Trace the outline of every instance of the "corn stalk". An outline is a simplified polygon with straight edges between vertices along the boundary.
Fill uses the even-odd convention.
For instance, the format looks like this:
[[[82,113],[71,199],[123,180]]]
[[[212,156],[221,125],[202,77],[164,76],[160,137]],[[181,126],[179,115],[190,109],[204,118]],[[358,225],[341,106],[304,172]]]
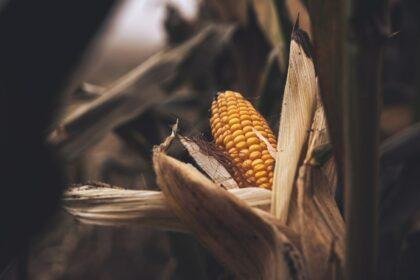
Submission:
[[[379,129],[378,125],[380,96],[380,82],[382,47],[388,32],[387,27],[385,13],[387,6],[387,1],[376,1],[352,0],[347,8],[348,16],[348,26],[346,26],[347,46],[347,55],[345,63],[348,72],[342,78],[349,77],[345,81],[345,89],[343,97],[344,124],[345,164],[345,207],[347,231],[346,269],[345,274],[347,279],[374,279],[375,269],[377,234],[377,203],[378,181],[378,157]]]

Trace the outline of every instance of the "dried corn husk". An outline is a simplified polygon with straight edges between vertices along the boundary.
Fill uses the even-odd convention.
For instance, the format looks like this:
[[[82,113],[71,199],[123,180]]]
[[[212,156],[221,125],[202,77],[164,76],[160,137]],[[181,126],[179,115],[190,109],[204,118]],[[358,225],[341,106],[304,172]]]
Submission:
[[[154,151],[154,165],[157,175],[157,181],[163,192],[171,208],[177,216],[212,253],[222,263],[240,279],[306,279],[305,262],[298,249],[298,245],[291,242],[291,240],[298,240],[292,231],[277,227],[242,201],[225,190],[216,185],[191,165],[183,163],[167,155],[159,148]]]
[[[306,34],[298,28],[295,28],[292,34],[292,39],[290,47],[290,51],[289,66],[282,108],[278,138],[276,162],[274,174],[273,189],[272,213],[283,222],[287,221],[291,196],[302,154],[305,155],[305,146],[307,142],[316,106],[316,100],[318,93],[318,88],[313,60],[310,54],[309,41]]]
[[[318,99],[318,105],[312,125],[307,152],[304,162],[299,168],[299,173],[296,182],[296,189],[292,196],[288,224],[293,229],[298,232],[301,239],[302,251],[307,260],[308,270],[313,277],[311,279],[334,279],[341,278],[344,261],[344,239],[345,233],[343,220],[334,199],[335,185],[335,169],[334,160],[330,159],[325,165],[313,164],[312,158],[317,147],[323,146],[329,141],[324,110]]]
[[[192,165],[181,162],[167,155],[166,151],[176,136],[176,124],[172,133],[161,145],[154,148],[153,155],[153,163],[157,177],[157,183],[163,192],[137,191],[130,191],[118,189],[103,189],[104,193],[97,189],[84,188],[74,189],[66,193],[65,202],[68,210],[84,222],[98,221],[102,224],[125,224],[138,222],[159,227],[191,232],[223,264],[239,279],[341,279],[344,260],[344,223],[334,200],[336,174],[333,159],[326,162],[317,156],[318,152],[329,144],[329,140],[324,111],[318,95],[318,87],[313,63],[309,48],[309,42],[300,30],[295,28],[291,47],[288,83],[281,119],[279,143],[285,138],[291,137],[278,145],[277,154],[276,171],[282,171],[275,181],[275,187],[271,196],[275,215],[256,207],[267,206],[270,191],[259,188],[250,188],[226,190],[216,183],[213,176],[209,179]],[[207,164],[207,168],[218,165]]]
[[[217,158],[207,153],[204,153],[201,148],[197,143],[192,140],[185,137],[178,137],[185,148],[186,148],[190,155],[195,161],[212,180],[216,183],[222,186],[227,189],[239,188],[238,183],[235,181],[225,165],[220,162]]]
[[[167,230],[187,232],[189,230],[179,220],[169,207],[167,201],[161,191],[139,190],[134,190],[112,187],[106,187],[94,185],[86,185],[72,188],[65,192],[63,199],[65,209],[81,222],[88,224],[102,225],[107,226],[132,225],[151,226]],[[233,195],[246,202],[250,206],[266,210],[270,207],[271,191],[259,188],[243,188],[229,190]]]

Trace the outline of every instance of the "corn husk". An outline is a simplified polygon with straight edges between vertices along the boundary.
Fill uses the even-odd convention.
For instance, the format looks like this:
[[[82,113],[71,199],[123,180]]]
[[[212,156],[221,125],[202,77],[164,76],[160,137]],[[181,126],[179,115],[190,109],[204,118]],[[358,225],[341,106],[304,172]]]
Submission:
[[[282,108],[278,138],[276,161],[273,184],[272,213],[283,222],[286,223],[288,215],[290,201],[297,171],[303,154],[305,155],[305,147],[307,143],[312,122],[316,107],[316,101],[318,93],[318,87],[316,77],[314,64],[308,47],[309,41],[305,34],[297,28],[293,31],[290,51],[289,66]]]
[[[72,188],[64,193],[63,202],[66,210],[82,223],[107,226],[132,226],[134,225],[156,227],[164,230],[188,232],[188,228],[180,222],[176,215],[171,210],[164,195],[161,191],[139,190],[131,190],[122,188],[110,187],[106,187],[95,185],[86,185]],[[271,191],[260,188],[243,188],[229,190],[230,193],[246,203],[251,207],[256,207],[265,210],[270,208]]]
[[[179,137],[180,140],[183,146],[186,148],[190,155],[195,161],[203,170],[215,183],[228,189],[238,188],[239,187],[237,183],[224,165],[215,157],[209,154],[202,151],[199,145],[192,140],[185,137]]]
[[[294,243],[290,240],[298,240],[293,232],[278,227],[258,212],[229,192],[219,187],[201,173],[194,166],[179,161],[165,154],[161,147],[154,150],[154,165],[157,176],[157,181],[170,206],[182,223],[186,225],[204,246],[239,279],[306,279],[305,261],[298,248],[298,244]]]
[[[318,155],[328,153],[329,139],[324,110],[320,100],[315,70],[308,39],[299,29],[295,28],[292,38],[288,79],[280,124],[279,143],[276,153],[276,173],[273,192],[256,188],[233,189],[225,190],[217,180],[216,172],[217,164],[208,164],[209,159],[200,159],[203,155],[192,145],[188,146],[191,154],[198,153],[194,158],[210,177],[203,174],[191,164],[184,163],[170,156],[166,152],[177,135],[177,124],[173,128],[171,135],[160,145],[153,149],[153,165],[161,192],[143,191],[132,191],[115,188],[101,189],[84,187],[67,191],[64,201],[67,210],[83,222],[113,225],[126,224],[139,224],[192,233],[237,279],[341,279],[344,261],[344,223],[334,199],[336,175],[334,159]],[[272,212],[267,212],[270,201]]]

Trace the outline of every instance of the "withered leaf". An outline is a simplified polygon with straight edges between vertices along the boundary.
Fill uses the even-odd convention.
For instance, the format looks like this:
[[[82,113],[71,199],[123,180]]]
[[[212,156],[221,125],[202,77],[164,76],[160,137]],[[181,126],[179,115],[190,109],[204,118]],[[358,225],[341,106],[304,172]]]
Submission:
[[[170,206],[179,218],[212,253],[220,261],[240,279],[303,279],[307,276],[303,265],[304,261],[295,247],[278,228],[269,223],[243,202],[225,190],[218,187],[191,165],[183,163],[156,150],[154,156],[154,165],[157,175],[157,181],[167,199]]]
[[[185,231],[185,228],[173,214],[167,205],[161,192],[145,190],[132,190],[117,188],[111,188],[88,186],[73,188],[64,193],[63,201],[65,210],[83,223],[108,226],[129,225],[139,224],[177,231]]]
[[[284,35],[282,29],[281,23],[277,11],[276,4],[274,0],[253,0],[252,3],[259,25],[268,40],[271,44],[273,48],[277,49],[278,53],[278,58],[280,69],[284,73],[286,66],[286,45],[284,39]]]
[[[272,212],[283,222],[287,221],[290,200],[300,158],[307,152],[304,149],[307,142],[316,106],[316,101],[318,93],[318,88],[314,64],[310,52],[310,43],[306,34],[297,27],[293,30],[290,51],[289,66],[282,108],[278,138],[276,162],[274,174],[273,188]]]
[[[273,158],[276,158],[277,153],[276,148],[272,146],[266,138],[258,131],[254,128],[252,128],[252,130],[256,135],[266,146],[268,151]]]
[[[102,187],[86,185],[85,186],[72,188],[65,192],[63,198],[64,208],[79,221],[88,224],[102,225],[106,226],[133,225],[150,226],[166,230],[187,232],[188,230],[180,221],[170,208],[161,191],[139,190],[132,190],[112,187]],[[229,190],[233,195],[244,201],[250,206],[268,210],[271,198],[271,191],[260,188],[242,188]]]
[[[306,258],[307,262],[308,270],[314,279],[334,279],[341,276],[343,271],[344,257],[344,241],[345,231],[344,222],[334,199],[336,178],[335,165],[335,161],[331,159],[323,165],[318,164],[312,164],[314,153],[318,148],[326,145],[329,141],[325,112],[319,98],[317,100],[317,108],[313,120],[307,147],[306,156],[304,161],[300,167],[295,190],[291,200],[289,214],[288,225],[300,235],[303,254]]]
[[[343,271],[344,259],[344,241],[345,231],[344,222],[329,188],[329,182],[319,167],[315,166],[303,165],[299,171],[299,176],[297,180],[297,206],[292,208],[295,213],[291,213],[291,217],[289,225],[300,235],[303,254],[305,255],[307,262],[308,270],[313,277],[310,279],[334,279],[334,274],[338,272],[339,274]]]
[[[75,157],[86,148],[100,140],[107,133],[138,116],[147,109],[167,98],[166,92],[161,83],[170,79],[184,71],[189,72],[192,62],[202,65],[211,64],[232,36],[234,27],[230,25],[210,25],[189,40],[174,48],[162,51],[154,55],[113,83],[104,90],[99,97],[67,116],[49,136],[49,141],[60,149],[58,150],[69,158]]]
[[[203,153],[198,145],[193,141],[187,138],[183,137],[179,137],[180,141],[187,150],[191,156],[195,161],[203,170],[215,183],[219,184],[228,189],[237,188],[239,187],[236,181],[232,177],[226,168],[214,157],[208,154]]]

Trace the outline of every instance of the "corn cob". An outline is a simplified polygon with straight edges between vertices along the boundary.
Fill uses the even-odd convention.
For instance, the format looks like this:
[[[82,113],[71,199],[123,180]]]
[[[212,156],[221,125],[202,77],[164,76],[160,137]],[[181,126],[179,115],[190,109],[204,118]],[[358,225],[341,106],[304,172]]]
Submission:
[[[259,114],[248,100],[244,99],[240,93],[229,91],[218,93],[212,104],[211,111],[212,115],[210,119],[212,133],[217,146],[228,153],[235,165],[239,167],[243,174],[233,174],[240,187],[242,184],[240,178],[244,178],[249,184],[259,186],[265,188],[271,188],[273,179],[274,159],[270,154],[265,143],[256,136],[254,129],[267,139],[272,146],[276,148],[276,139],[264,118]]]

